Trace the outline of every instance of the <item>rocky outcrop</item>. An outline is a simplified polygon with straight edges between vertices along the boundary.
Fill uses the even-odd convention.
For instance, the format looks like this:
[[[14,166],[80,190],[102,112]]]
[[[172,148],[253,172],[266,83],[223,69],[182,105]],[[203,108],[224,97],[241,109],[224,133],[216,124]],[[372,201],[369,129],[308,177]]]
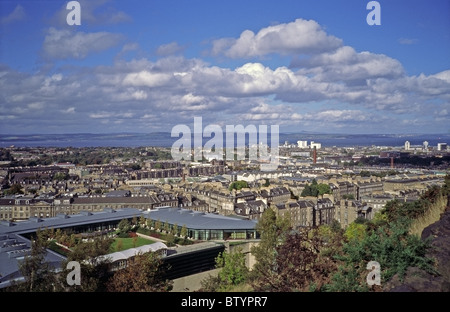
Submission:
[[[450,207],[447,207],[445,211],[441,216],[440,220],[430,225],[423,230],[421,237],[423,240],[430,239],[432,248],[431,247],[426,256],[434,259],[436,270],[439,274],[435,276],[415,267],[409,267],[402,282],[396,274],[384,287],[385,291],[394,292],[450,292]]]

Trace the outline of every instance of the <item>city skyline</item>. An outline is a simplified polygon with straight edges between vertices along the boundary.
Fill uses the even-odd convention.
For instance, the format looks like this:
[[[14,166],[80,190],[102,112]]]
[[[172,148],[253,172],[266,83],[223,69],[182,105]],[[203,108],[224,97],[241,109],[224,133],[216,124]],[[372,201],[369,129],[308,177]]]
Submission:
[[[368,25],[366,18],[371,11],[365,7],[370,1],[188,1],[79,1],[81,25],[68,25],[68,1],[7,1],[0,2],[0,130],[1,134],[66,133],[170,132],[177,124],[191,125],[195,117],[202,117],[205,124],[280,125],[280,132],[316,131],[326,133],[448,133],[450,116],[450,49],[449,21],[450,5],[449,1],[433,1],[432,5],[423,1],[379,1],[381,25]]]

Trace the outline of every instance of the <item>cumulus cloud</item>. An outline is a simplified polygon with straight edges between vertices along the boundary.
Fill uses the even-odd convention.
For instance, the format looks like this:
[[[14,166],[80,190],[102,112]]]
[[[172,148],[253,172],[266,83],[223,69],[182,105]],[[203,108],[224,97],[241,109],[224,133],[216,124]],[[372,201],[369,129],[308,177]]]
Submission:
[[[103,51],[115,46],[118,45],[123,38],[123,35],[105,32],[88,33],[80,32],[76,32],[64,29],[57,29],[52,27],[48,30],[44,40],[42,50],[44,58],[53,60],[58,59],[85,59],[89,54]]]
[[[261,56],[273,53],[284,54],[308,54],[335,50],[342,45],[342,40],[327,34],[317,22],[312,20],[296,19],[294,22],[281,24],[267,27],[262,29],[256,34],[250,30],[243,31],[238,39],[226,38],[215,40],[212,44],[212,54],[223,54],[228,57],[235,58],[240,58]]]
[[[371,129],[393,131],[410,127],[401,120],[411,120],[415,124],[437,129],[447,128],[450,98],[450,70],[428,75],[408,76],[400,62],[386,55],[366,51],[360,52],[349,46],[343,45],[341,40],[329,35],[314,21],[297,20],[293,23],[270,26],[254,33],[244,31],[239,39],[220,39],[213,44],[214,53],[233,57],[262,56],[272,53],[289,54],[293,56],[290,66],[268,66],[263,59],[240,64],[234,68],[209,64],[200,59],[177,56],[180,46],[175,42],[160,46],[158,60],[140,59],[125,60],[118,57],[112,65],[88,67],[71,72],[70,68],[62,74],[22,73],[0,64],[0,110],[7,113],[2,115],[0,127],[27,131],[37,117],[42,125],[58,126],[67,132],[85,129],[104,132],[104,125],[112,126],[118,131],[170,130],[173,125],[192,123],[194,115],[203,117],[204,124],[277,124],[296,128],[324,129],[328,131],[345,127],[364,131]],[[50,28],[45,38],[43,50],[47,57],[55,59],[70,58],[81,59],[92,53],[102,51],[118,44],[122,38],[118,35],[104,32],[86,33]],[[138,49],[137,44],[129,43],[122,47],[121,54]]]

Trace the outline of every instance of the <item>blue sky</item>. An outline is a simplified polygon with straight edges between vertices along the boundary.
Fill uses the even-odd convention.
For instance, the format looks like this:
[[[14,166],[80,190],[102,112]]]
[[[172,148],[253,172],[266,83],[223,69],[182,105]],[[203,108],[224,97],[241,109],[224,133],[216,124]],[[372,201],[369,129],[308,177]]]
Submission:
[[[185,124],[191,127],[195,116],[203,117],[203,124],[279,125],[281,131],[311,131],[335,133],[449,133],[450,126],[450,0],[419,1],[394,0],[380,1],[381,25],[369,26],[366,21],[368,0],[269,1],[243,0],[238,1],[194,0],[127,1],[101,0],[80,1],[81,25],[67,25],[67,1],[0,1],[0,134],[69,133],[89,132],[96,133],[170,131],[176,124]]]

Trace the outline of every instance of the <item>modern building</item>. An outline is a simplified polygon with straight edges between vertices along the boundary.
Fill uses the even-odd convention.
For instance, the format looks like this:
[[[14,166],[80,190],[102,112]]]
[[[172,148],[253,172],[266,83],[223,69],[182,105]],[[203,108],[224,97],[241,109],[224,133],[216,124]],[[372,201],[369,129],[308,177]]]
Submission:
[[[447,150],[447,143],[438,143],[437,146],[437,150],[439,151],[443,151]]]
[[[258,234],[255,229],[257,221],[244,219],[236,217],[225,216],[213,213],[208,213],[195,211],[182,208],[164,207],[160,207],[153,210],[141,212],[144,217],[152,221],[152,226],[155,226],[156,222],[168,223],[170,229],[176,226],[180,229],[185,226],[188,232],[188,237],[197,240],[217,240],[240,239],[253,239],[258,238]]]
[[[405,141],[404,145],[404,149],[406,150],[410,150],[410,148],[411,146],[409,141]]]
[[[316,143],[318,142],[311,141],[310,146],[311,149],[314,149],[314,146],[316,149],[320,149],[321,147],[321,143]]]

